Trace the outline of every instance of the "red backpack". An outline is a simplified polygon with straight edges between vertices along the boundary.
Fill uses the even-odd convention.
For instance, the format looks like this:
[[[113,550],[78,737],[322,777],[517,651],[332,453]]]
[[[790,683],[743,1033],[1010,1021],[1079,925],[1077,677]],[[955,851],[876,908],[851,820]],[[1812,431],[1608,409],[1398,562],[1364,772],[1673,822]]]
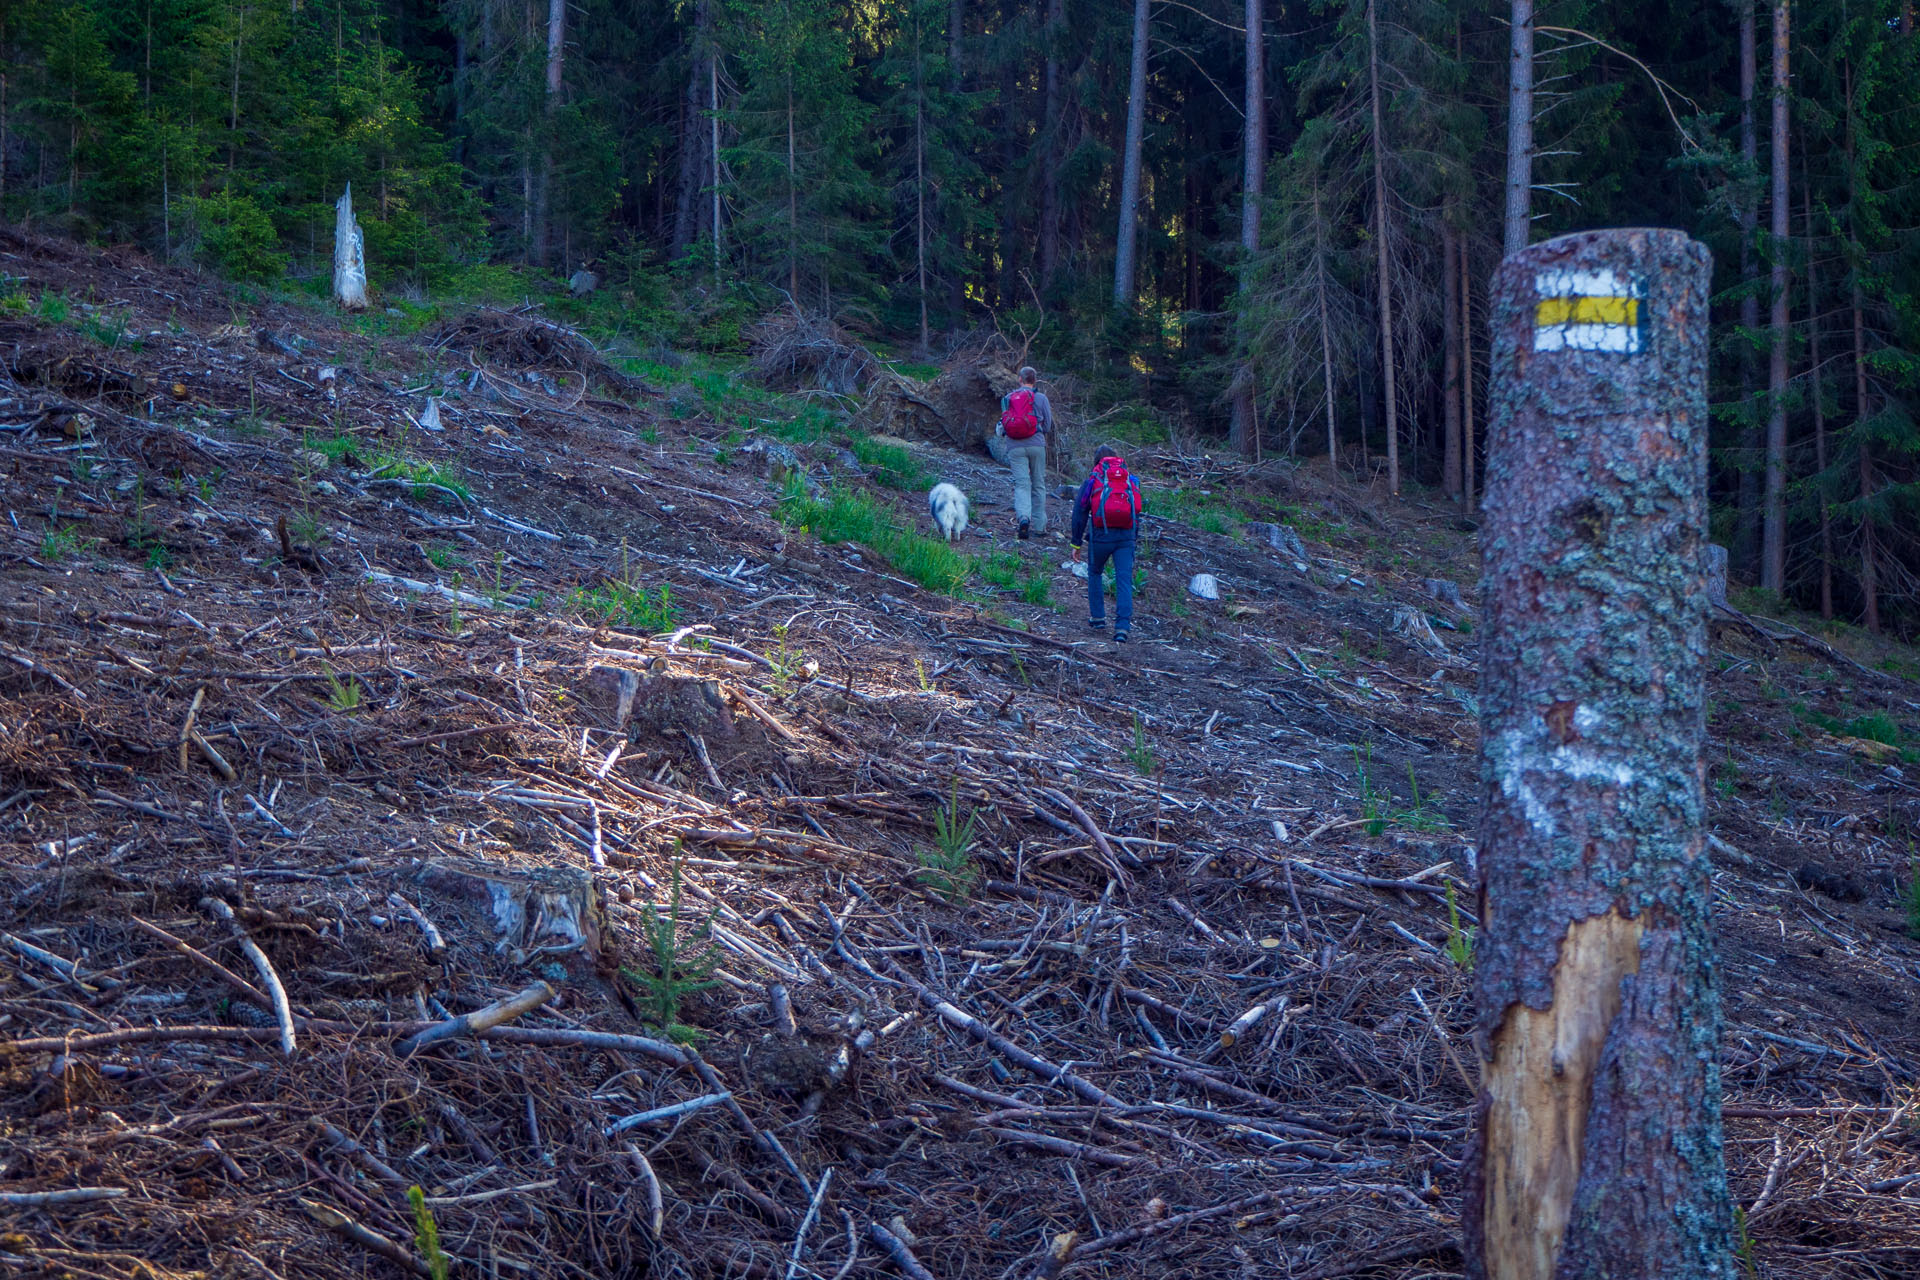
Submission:
[[[1089,511],[1092,524],[1103,529],[1116,530],[1133,528],[1140,508],[1140,497],[1137,484],[1127,470],[1121,458],[1109,457],[1097,464],[1092,477],[1092,488],[1089,498]]]
[[[1035,390],[1021,386],[1009,396],[1008,405],[1001,418],[1001,427],[1008,438],[1014,440],[1028,440],[1039,433],[1040,423],[1035,406]]]

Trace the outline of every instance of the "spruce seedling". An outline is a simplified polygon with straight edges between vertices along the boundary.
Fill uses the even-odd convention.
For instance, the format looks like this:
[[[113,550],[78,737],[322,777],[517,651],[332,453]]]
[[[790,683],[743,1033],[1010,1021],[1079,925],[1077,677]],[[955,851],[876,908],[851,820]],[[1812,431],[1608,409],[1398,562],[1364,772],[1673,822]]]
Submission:
[[[414,1217],[416,1242],[426,1261],[431,1280],[448,1280],[451,1259],[440,1248],[436,1223],[430,1209],[426,1206],[424,1192],[417,1184],[408,1188],[407,1197]]]
[[[1463,926],[1457,904],[1455,887],[1451,881],[1445,885],[1445,899],[1449,914],[1449,932],[1445,949],[1447,955],[1459,967],[1465,970],[1472,970],[1475,931],[1469,926]]]
[[[1150,776],[1155,772],[1157,765],[1156,756],[1146,736],[1144,720],[1136,710],[1133,719],[1133,738],[1131,747],[1125,752],[1127,758],[1142,776]]]
[[[981,874],[971,854],[976,844],[976,810],[969,809],[963,820],[960,816],[958,778],[953,781],[949,804],[933,812],[932,821],[935,831],[934,847],[920,849],[919,858],[923,868],[916,878],[948,901],[964,901],[970,896]]]
[[[717,949],[711,940],[714,913],[687,928],[687,940],[683,944],[682,865],[678,857],[673,863],[667,911],[663,917],[652,905],[643,908],[642,935],[650,952],[655,972],[651,973],[628,967],[625,975],[645,989],[646,1003],[652,1019],[672,1042],[690,1045],[703,1033],[680,1022],[681,1004],[686,997],[717,985],[712,975],[717,965]]]

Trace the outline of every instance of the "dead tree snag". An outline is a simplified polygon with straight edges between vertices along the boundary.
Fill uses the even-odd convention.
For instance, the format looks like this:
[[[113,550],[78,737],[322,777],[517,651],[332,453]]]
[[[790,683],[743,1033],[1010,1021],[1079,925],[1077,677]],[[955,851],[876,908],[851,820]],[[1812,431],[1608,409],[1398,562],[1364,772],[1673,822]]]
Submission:
[[[1492,291],[1493,366],[1483,549],[1487,635],[1482,678],[1482,931],[1475,958],[1476,1032],[1482,1067],[1479,1125],[1467,1166],[1466,1229],[1470,1274],[1490,1280],[1729,1280],[1731,1213],[1723,1161],[1717,1052],[1720,1018],[1709,929],[1709,872],[1702,847],[1709,253],[1676,230],[1623,230],[1563,236],[1508,256]]]

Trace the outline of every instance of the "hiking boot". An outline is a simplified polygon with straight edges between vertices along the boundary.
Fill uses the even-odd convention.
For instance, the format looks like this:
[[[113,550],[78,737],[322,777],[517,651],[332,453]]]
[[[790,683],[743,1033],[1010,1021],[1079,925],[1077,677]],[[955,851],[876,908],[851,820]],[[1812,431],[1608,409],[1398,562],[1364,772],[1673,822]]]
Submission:
[[[1104,619],[1094,619],[1089,621],[1088,626],[1089,630],[1096,633],[1104,633],[1106,626]]]
[[[1018,532],[1018,536],[1019,540],[1030,540],[1032,535],[1029,522],[1023,521],[1019,523]]]
[[[1129,636],[1129,632],[1125,629],[1119,629],[1115,631],[1114,639],[1116,643],[1127,643]]]

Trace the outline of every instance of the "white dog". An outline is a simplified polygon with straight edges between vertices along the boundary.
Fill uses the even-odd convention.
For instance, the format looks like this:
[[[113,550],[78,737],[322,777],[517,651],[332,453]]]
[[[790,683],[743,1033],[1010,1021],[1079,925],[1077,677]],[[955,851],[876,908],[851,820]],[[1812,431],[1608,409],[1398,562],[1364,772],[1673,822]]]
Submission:
[[[968,499],[958,487],[950,483],[940,483],[929,492],[929,508],[933,521],[949,543],[963,534],[968,524],[969,508]]]

